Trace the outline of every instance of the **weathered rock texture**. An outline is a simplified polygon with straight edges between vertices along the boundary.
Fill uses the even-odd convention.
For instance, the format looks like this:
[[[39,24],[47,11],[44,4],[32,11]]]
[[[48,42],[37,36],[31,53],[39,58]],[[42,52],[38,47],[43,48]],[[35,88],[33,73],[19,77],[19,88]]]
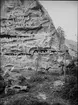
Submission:
[[[1,67],[4,72],[3,75],[4,76],[8,75],[15,80],[17,80],[20,75],[24,75],[25,77],[31,74],[35,70],[56,70],[60,68],[58,63],[62,61],[64,57],[64,53],[62,52],[60,53],[55,51],[59,51],[59,37],[52,21],[46,10],[44,8],[37,0],[1,0],[1,16],[0,20],[1,24],[1,36],[0,34],[1,42]]]

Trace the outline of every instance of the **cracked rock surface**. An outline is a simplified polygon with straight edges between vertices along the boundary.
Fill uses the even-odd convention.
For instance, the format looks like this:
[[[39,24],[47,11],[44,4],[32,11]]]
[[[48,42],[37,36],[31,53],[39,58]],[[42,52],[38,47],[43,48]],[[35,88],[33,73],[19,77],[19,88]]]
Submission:
[[[52,21],[50,17],[44,7],[36,0],[22,0],[24,1],[18,0],[4,0],[0,2],[2,3],[1,7],[1,16],[0,20],[1,24],[1,36],[0,34],[1,41],[1,45],[0,43],[1,49],[1,68],[2,68],[4,72],[3,76],[5,76],[8,72],[8,75],[12,76],[12,78],[17,78],[18,75],[23,72],[23,73],[27,72],[29,74],[27,70],[32,69],[30,70],[36,70],[41,68],[48,69],[50,65],[51,67],[52,65],[51,60],[52,56],[54,61],[54,59],[56,60],[54,62],[58,63],[56,62],[57,56],[58,55],[53,53],[53,51],[59,50],[59,41],[58,39],[56,30]],[[54,58],[53,56],[57,55]],[[56,63],[57,67],[59,66]],[[51,52],[51,56],[50,54]],[[32,72],[34,71],[30,71]]]

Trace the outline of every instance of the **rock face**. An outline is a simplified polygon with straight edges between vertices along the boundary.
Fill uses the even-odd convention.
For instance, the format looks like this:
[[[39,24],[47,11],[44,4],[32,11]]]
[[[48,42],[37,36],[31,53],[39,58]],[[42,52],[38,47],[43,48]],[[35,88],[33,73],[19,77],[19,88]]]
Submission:
[[[61,61],[64,57],[62,51],[61,53],[57,52],[55,52],[59,50],[59,38],[57,34],[57,32],[51,19],[47,12],[41,4],[36,0],[1,0],[1,16],[0,20],[1,24],[1,36],[0,34],[1,42],[1,67],[4,72],[3,75],[4,76],[8,74],[10,77],[15,79],[16,81],[18,77],[18,76],[23,75],[28,76],[26,75],[30,75],[30,72],[33,73],[33,70],[40,70],[44,69],[48,70],[49,68],[52,69],[58,69],[59,65],[59,59],[61,59]]]

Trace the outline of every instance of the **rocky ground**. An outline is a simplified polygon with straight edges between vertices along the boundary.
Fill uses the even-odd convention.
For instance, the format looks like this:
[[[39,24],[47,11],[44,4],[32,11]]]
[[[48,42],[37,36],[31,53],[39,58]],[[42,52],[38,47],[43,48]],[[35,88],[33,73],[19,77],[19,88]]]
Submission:
[[[66,76],[63,75],[65,74],[59,75],[59,74],[55,72],[55,73],[44,72],[40,71],[38,72],[34,72],[34,74],[30,74],[32,75],[28,78],[26,78],[22,76],[19,78],[19,82],[18,85],[11,86],[12,82],[12,80],[9,81],[5,83],[5,85],[4,87],[3,80],[4,79],[0,80],[0,105],[77,105],[77,80],[76,73],[77,69],[76,67],[78,66],[73,66],[73,69],[71,65],[71,67],[72,73],[71,71],[67,69],[66,74]],[[2,80],[2,84],[1,82]],[[1,89],[2,87],[2,91]]]
[[[6,93],[7,94],[3,94],[1,95],[1,99],[0,103],[4,103],[1,105],[17,105],[15,104],[22,105],[50,105],[48,104],[57,105],[55,104],[59,105],[57,104],[62,105],[70,105],[68,100],[62,99],[59,93],[63,87],[65,83],[64,78],[58,75],[58,74],[37,72],[29,78],[27,80],[25,77],[21,76],[23,77],[20,77],[21,82],[20,80],[19,85],[16,86],[11,88],[8,87],[8,89]],[[10,82],[9,85],[11,85]]]

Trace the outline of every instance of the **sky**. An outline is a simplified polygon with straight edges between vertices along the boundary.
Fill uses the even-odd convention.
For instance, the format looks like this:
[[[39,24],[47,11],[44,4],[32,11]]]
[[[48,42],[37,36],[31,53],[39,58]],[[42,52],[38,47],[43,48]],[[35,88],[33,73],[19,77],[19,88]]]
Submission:
[[[78,36],[77,33],[78,29],[77,31],[77,14],[78,10],[77,12],[78,6],[78,2],[76,1],[53,1],[43,0],[39,2],[45,7],[43,8],[45,8],[52,19],[55,26],[57,30],[58,26],[61,26],[65,32],[65,34],[66,38],[70,40],[77,41]]]

